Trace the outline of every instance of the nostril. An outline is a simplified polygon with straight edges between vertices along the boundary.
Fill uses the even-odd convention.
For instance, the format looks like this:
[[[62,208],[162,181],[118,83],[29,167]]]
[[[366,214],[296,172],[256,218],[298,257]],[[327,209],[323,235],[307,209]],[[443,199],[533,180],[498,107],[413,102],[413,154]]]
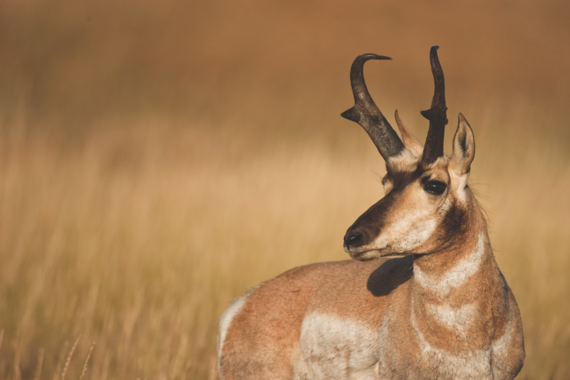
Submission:
[[[357,232],[357,233],[352,234],[345,237],[345,244],[348,246],[356,244],[362,240],[362,234]]]

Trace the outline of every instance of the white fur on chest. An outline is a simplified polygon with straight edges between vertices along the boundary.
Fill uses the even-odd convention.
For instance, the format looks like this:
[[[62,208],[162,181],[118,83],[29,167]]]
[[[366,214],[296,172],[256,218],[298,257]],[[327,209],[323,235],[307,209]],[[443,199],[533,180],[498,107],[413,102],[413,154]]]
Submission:
[[[295,366],[295,379],[326,379],[361,380],[378,378],[377,366],[378,360],[377,354],[378,350],[378,331],[374,331],[355,322],[332,315],[315,313],[305,318],[302,327],[299,351],[299,359]]]

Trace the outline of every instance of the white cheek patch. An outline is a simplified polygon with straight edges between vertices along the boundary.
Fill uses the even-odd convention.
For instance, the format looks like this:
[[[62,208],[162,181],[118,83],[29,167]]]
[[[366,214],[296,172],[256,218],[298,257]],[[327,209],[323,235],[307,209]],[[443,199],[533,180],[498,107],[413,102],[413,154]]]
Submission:
[[[248,296],[246,295],[239,298],[232,303],[224,313],[220,319],[218,339],[217,341],[218,355],[219,359],[222,355],[222,351],[226,336],[231,323],[235,317],[241,310]]]
[[[418,266],[414,265],[414,280],[424,288],[429,290],[441,297],[445,297],[453,290],[465,282],[478,271],[484,256],[485,248],[485,237],[482,232],[479,236],[475,251],[458,262],[454,267],[438,277],[433,279],[423,272]]]
[[[421,209],[417,209],[413,212],[408,213],[394,222],[388,225],[380,234],[373,243],[373,248],[381,249],[387,246],[391,246],[390,253],[405,253],[411,251],[428,240],[432,235],[436,229],[440,219],[447,213],[452,202],[448,198],[439,209],[436,217],[431,213]]]
[[[437,220],[430,215],[416,215],[421,213],[411,213],[391,224],[382,232],[375,242],[375,246],[380,247],[390,246],[393,253],[404,253],[409,251],[423,243],[433,234],[437,226]]]
[[[371,379],[377,377],[378,365],[378,331],[372,330],[354,321],[347,320],[334,315],[314,313],[304,319],[301,332],[300,343],[300,355],[299,362],[295,364],[296,379]]]

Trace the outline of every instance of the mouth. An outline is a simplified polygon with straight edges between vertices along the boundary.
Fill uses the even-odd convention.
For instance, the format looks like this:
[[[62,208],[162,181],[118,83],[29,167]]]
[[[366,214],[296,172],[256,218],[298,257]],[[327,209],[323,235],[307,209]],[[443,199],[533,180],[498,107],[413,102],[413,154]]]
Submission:
[[[381,257],[380,252],[377,250],[368,250],[370,251],[365,251],[353,253],[350,253],[351,258],[358,261],[366,261],[371,260],[375,258]]]
[[[375,249],[365,248],[361,247],[356,249],[350,249],[345,246],[344,249],[351,257],[352,259],[360,261],[366,261],[382,257],[394,255],[391,251],[391,247],[388,245],[382,248],[373,248]]]

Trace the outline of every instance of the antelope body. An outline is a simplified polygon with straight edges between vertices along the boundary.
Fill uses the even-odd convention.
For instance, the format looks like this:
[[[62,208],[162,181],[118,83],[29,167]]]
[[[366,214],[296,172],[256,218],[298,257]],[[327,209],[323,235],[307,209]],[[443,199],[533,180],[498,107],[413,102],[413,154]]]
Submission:
[[[293,269],[258,286],[232,304],[221,318],[218,340],[219,370],[223,379],[513,379],[521,369],[525,357],[521,319],[515,299],[495,261],[489,241],[485,219],[467,182],[475,149],[473,133],[465,118],[460,114],[451,157],[443,156],[443,132],[447,123],[443,75],[435,46],[430,53],[435,89],[431,110],[421,112],[430,122],[425,148],[406,129],[396,114],[401,140],[369,96],[363,77],[363,64],[370,59],[390,59],[372,54],[359,56],[352,65],[350,77],[356,105],[341,116],[359,123],[368,133],[386,162],[387,173],[383,180],[386,195],[356,220],[344,236],[344,248],[354,260],[315,264]],[[401,256],[390,260],[383,256]]]

